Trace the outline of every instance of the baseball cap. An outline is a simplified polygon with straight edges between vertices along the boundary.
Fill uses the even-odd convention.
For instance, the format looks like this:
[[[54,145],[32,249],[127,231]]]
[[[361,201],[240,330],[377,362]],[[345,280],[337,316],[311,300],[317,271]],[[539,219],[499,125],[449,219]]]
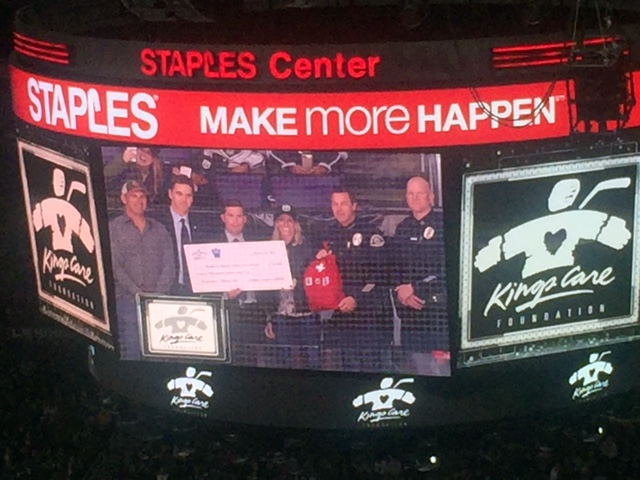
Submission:
[[[288,204],[284,204],[277,208],[278,209],[275,215],[275,219],[277,220],[280,216],[284,214],[288,215],[295,221],[297,221],[297,213],[294,207]]]
[[[121,195],[125,195],[131,191],[137,189],[141,190],[146,194],[146,190],[142,184],[142,183],[136,180],[130,180],[126,182],[125,182],[121,190]]]

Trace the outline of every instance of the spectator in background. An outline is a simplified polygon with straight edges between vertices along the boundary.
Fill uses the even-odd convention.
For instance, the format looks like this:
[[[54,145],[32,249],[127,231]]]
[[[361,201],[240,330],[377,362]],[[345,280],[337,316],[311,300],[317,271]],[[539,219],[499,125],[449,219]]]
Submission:
[[[148,196],[147,201],[154,204],[163,189],[163,180],[164,178],[162,164],[159,158],[160,149],[140,146],[131,146],[124,149],[121,158],[116,158],[107,163],[104,170],[105,178],[107,189],[113,191],[120,188],[124,182],[131,180],[139,182],[144,188]]]
[[[266,153],[262,151],[254,150],[213,149],[212,149],[203,149],[204,158],[202,164],[203,170],[211,170],[215,172],[242,173],[264,173]]]
[[[336,152],[286,151],[268,151],[268,158],[273,160],[271,171],[272,174],[285,173],[296,175],[307,175],[320,176],[332,173],[336,173],[340,166],[340,162],[348,157],[347,152],[340,151]]]
[[[181,173],[190,172],[197,192],[197,198],[202,198],[209,205],[223,206],[227,200],[240,199],[246,206],[257,207],[263,203],[266,195],[263,191],[267,191],[265,160],[267,152],[255,150],[205,149],[193,151],[190,168],[180,167]]]

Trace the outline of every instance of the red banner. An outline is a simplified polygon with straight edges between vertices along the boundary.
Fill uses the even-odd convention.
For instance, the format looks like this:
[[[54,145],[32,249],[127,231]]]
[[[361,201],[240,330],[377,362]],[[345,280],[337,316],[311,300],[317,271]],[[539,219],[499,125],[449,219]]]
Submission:
[[[104,85],[55,79],[29,73],[11,67],[14,112],[23,121],[48,130],[95,139],[171,146],[262,149],[367,149],[428,147],[498,143],[568,136],[570,130],[565,82],[524,84],[495,87],[400,91],[328,93],[254,93],[170,90]]]

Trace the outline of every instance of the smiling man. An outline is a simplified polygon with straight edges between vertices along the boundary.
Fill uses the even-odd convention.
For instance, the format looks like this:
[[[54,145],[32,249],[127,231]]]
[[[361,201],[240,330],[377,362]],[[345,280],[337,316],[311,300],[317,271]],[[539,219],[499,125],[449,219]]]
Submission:
[[[323,234],[323,240],[327,242],[331,251],[336,255],[342,276],[344,291],[346,296],[338,306],[338,310],[343,313],[353,312],[378,285],[381,271],[381,255],[384,250],[385,241],[380,232],[375,226],[357,216],[358,205],[353,193],[343,188],[337,188],[331,194],[331,210],[333,214],[334,220]],[[321,251],[318,256],[323,256]]]
[[[194,186],[190,178],[183,175],[172,176],[171,184],[168,193],[170,205],[158,218],[169,232],[173,246],[174,260],[176,275],[171,290],[172,294],[183,295],[188,295],[192,293],[188,268],[183,247],[188,244],[195,243],[202,243],[206,240],[205,235],[207,220],[192,213],[191,209],[194,199]]]
[[[245,364],[252,364],[257,360],[258,352],[247,345],[265,342],[265,337],[263,332],[267,314],[264,309],[262,292],[244,291],[237,287],[225,293],[229,300],[224,304],[228,309],[229,327],[232,352],[232,356]],[[222,231],[217,231],[208,241],[214,243],[228,243],[257,241],[262,239],[248,231],[246,227],[248,220],[244,205],[238,200],[230,199],[225,202],[220,218],[223,226]]]
[[[384,331],[383,320],[383,304],[388,287],[385,270],[386,242],[381,233],[372,223],[358,216],[358,203],[352,192],[344,188],[335,188],[331,195],[331,209],[334,219],[322,235],[321,239],[329,247],[328,251],[321,249],[315,257],[321,258],[330,252],[336,255],[338,266],[341,276],[345,297],[339,304],[326,332],[325,344],[330,350],[341,353],[330,361],[335,363],[327,367],[349,370],[367,370],[373,368],[382,368],[378,347],[389,342]]]
[[[135,301],[136,293],[152,293],[165,294],[169,293],[175,274],[175,266],[170,236],[164,226],[159,222],[146,216],[147,202],[147,193],[141,183],[131,179],[122,186],[120,199],[124,207],[124,213],[110,222],[109,227],[113,272],[115,285],[119,332],[121,339],[121,351],[123,358],[136,359],[140,357],[140,348]]]
[[[248,219],[243,205],[239,200],[231,199],[224,203],[223,211],[219,217],[224,227],[222,232],[218,232],[210,241],[216,243],[235,242],[256,241],[261,239],[244,230]],[[245,292],[238,300],[243,304],[252,303],[256,303],[256,295],[252,292]],[[242,291],[238,289],[228,292],[229,299],[233,299],[239,297]]]
[[[423,246],[427,247],[431,244],[435,244],[442,236],[441,221],[431,214],[434,203],[434,196],[429,183],[426,179],[416,176],[408,180],[406,187],[406,201],[411,213],[408,217],[399,224],[396,230],[396,238],[404,244],[398,250],[407,257],[400,276],[403,283],[397,286],[395,290],[399,301],[404,305],[415,310],[420,310],[424,309],[425,299],[417,295],[418,283],[428,275],[422,273],[423,268],[417,267],[426,261],[423,251],[415,246]]]
[[[435,210],[435,195],[428,180],[420,176],[415,176],[407,180],[405,198],[410,214],[397,226],[393,240],[393,250],[396,261],[393,273],[398,314],[402,321],[401,345],[408,349],[427,351],[434,350],[448,350],[448,333],[442,329],[438,319],[438,309],[442,309],[446,299],[444,252],[444,233],[442,213]],[[435,309],[436,304],[442,305]]]

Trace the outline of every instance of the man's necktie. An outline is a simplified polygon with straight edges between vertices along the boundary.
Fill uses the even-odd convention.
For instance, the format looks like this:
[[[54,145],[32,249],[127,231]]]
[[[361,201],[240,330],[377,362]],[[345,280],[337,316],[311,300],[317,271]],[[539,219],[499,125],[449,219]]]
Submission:
[[[181,225],[181,237],[180,241],[181,245],[181,250],[180,254],[182,259],[183,275],[183,285],[190,286],[189,276],[188,271],[186,260],[186,256],[184,252],[184,245],[188,245],[191,241],[190,238],[189,231],[184,218],[180,219]]]

